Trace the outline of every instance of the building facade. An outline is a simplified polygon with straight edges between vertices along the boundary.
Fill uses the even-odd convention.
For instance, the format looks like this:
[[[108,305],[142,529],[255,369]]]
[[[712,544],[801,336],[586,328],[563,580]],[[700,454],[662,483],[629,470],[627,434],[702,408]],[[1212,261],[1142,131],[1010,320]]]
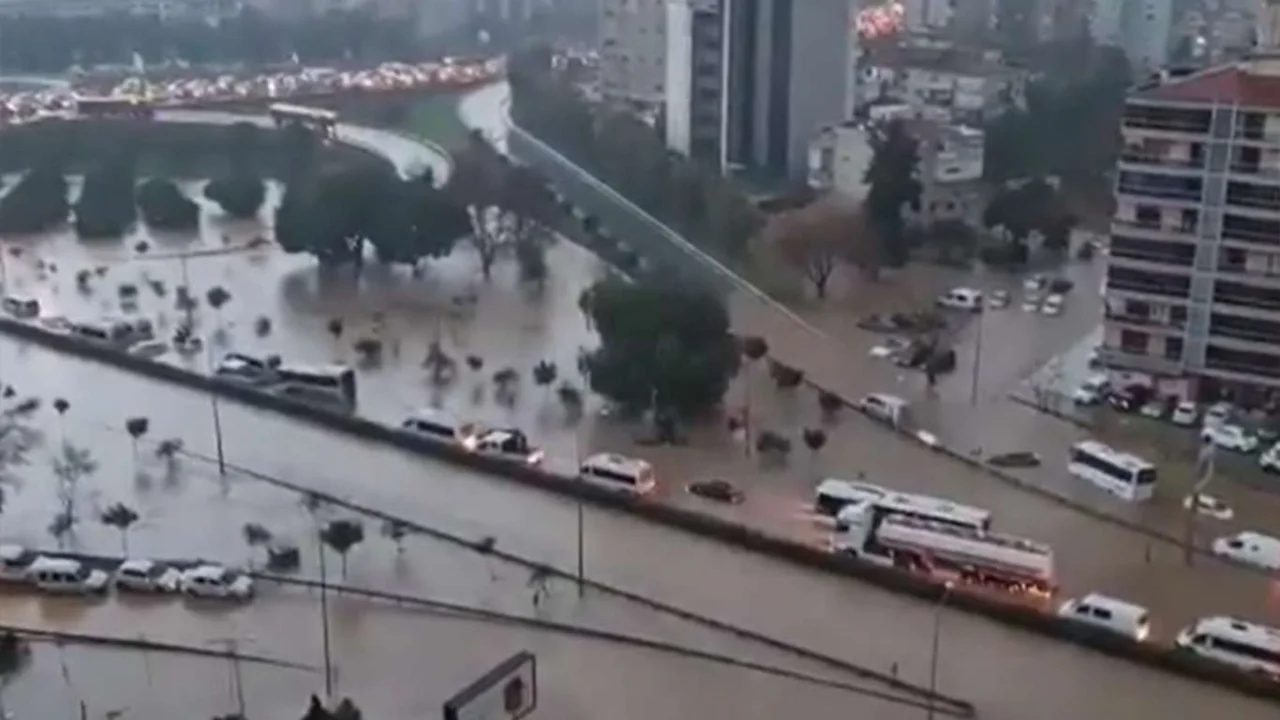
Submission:
[[[956,46],[939,44],[884,47],[869,55],[858,77],[856,104],[861,108],[879,104],[904,104],[919,110],[944,109],[954,122],[978,125],[1012,108],[1025,107],[1027,72],[1004,64],[998,52],[973,50]]]
[[[722,167],[746,167],[801,181],[807,176],[808,143],[825,127],[841,122],[850,113],[849,90],[855,76],[856,34],[853,29],[855,6],[848,0],[674,0],[668,5],[670,23],[666,77],[675,84],[666,95],[668,143],[673,149],[689,153],[714,146],[718,152],[711,153]]]
[[[599,51],[599,91],[602,99],[612,104],[628,106],[638,111],[649,112],[661,107],[665,101],[666,61],[667,43],[666,34],[667,0],[602,0],[599,21],[600,32]]]
[[[1280,59],[1260,58],[1209,70],[1138,91],[1128,100],[1123,121],[1124,150],[1117,169],[1116,205],[1105,287],[1105,339],[1101,357],[1108,367],[1153,385],[1162,393],[1184,397],[1216,398],[1226,395],[1243,402],[1268,402],[1280,389]]]

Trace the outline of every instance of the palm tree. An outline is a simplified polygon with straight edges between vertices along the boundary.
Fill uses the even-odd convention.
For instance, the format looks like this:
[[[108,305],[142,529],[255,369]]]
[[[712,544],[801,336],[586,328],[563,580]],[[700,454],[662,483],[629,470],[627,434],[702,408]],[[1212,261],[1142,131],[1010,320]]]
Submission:
[[[751,388],[752,384],[751,369],[763,358],[768,355],[770,349],[768,343],[764,338],[756,336],[746,336],[741,339],[741,351],[748,361],[744,379],[744,412],[742,420],[745,437],[744,447],[748,456],[751,452],[752,440],[751,436],[752,424],[752,409]]]
[[[345,581],[347,573],[347,556],[349,551],[364,539],[364,527],[358,520],[350,519],[339,519],[329,522],[320,535],[322,542],[340,555],[342,566],[342,574]]]
[[[802,438],[804,443],[811,450],[811,472],[816,469],[818,455],[825,445],[828,439],[826,432],[819,428],[807,428],[802,431]],[[813,472],[816,478],[817,472]]]
[[[221,309],[225,304],[231,300],[230,292],[221,286],[214,286],[207,291],[206,296],[206,300],[210,306],[214,309],[217,315],[217,320],[220,331],[222,323]]]
[[[558,369],[555,363],[544,360],[536,364],[533,369],[533,377],[536,385],[543,387],[549,394],[551,385],[555,382],[558,374]]]
[[[138,441],[149,431],[149,420],[145,417],[134,417],[126,420],[125,427],[131,438],[132,444],[133,459],[136,472],[138,461]]]
[[[60,397],[54,400],[52,405],[58,416],[59,422],[59,433],[62,439],[65,443],[65,415],[70,406],[68,401],[64,398]]]
[[[402,521],[391,519],[387,519],[382,526],[382,535],[396,544],[398,554],[404,551],[403,541],[407,534],[409,529],[407,524]]]
[[[127,533],[130,527],[140,519],[139,514],[127,505],[118,502],[106,509],[99,518],[103,524],[116,528],[121,533],[122,549],[123,554],[127,557],[129,554],[127,538]]]

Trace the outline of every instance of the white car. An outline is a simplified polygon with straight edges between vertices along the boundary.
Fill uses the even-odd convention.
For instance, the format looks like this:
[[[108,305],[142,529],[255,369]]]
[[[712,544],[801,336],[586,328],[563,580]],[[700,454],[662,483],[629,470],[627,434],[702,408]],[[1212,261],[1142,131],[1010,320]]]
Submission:
[[[1234,512],[1226,503],[1215,497],[1201,493],[1197,496],[1189,495],[1184,498],[1183,505],[1184,509],[1191,509],[1194,502],[1198,514],[1204,515],[1217,520],[1228,521],[1234,517]]]
[[[1049,316],[1057,316],[1061,314],[1063,310],[1064,300],[1064,296],[1058,294],[1054,294],[1047,297],[1040,309],[1043,314]]]
[[[1234,535],[1221,537],[1212,542],[1212,551],[1218,556],[1268,570],[1280,570],[1280,539],[1250,531],[1244,531]]]
[[[1259,465],[1263,471],[1274,473],[1280,473],[1280,443],[1276,443],[1259,457]]]
[[[1038,296],[1028,295],[1024,300],[1021,307],[1024,312],[1034,313],[1039,311],[1040,307],[1040,299]]]
[[[1089,377],[1073,392],[1072,397],[1073,402],[1080,405],[1096,405],[1101,403],[1110,388],[1110,381],[1108,375],[1098,374]]]
[[[539,465],[545,457],[543,451],[530,445],[526,436],[520,430],[512,429],[487,431],[477,437],[475,444],[475,451],[483,453],[505,456],[523,460],[530,465]]]
[[[123,561],[114,574],[114,583],[117,589],[141,592],[177,592],[183,576],[181,571],[165,564],[143,559]]]
[[[1259,443],[1257,436],[1247,431],[1239,425],[1229,424],[1219,424],[1217,425],[1206,425],[1201,431],[1201,439],[1206,442],[1212,442],[1216,447],[1243,453],[1251,453],[1257,450]]]
[[[249,576],[234,572],[220,565],[206,564],[189,569],[182,574],[180,585],[181,591],[191,596],[236,599],[250,599],[253,594],[253,581]]]
[[[982,291],[973,288],[961,287],[952,290],[937,298],[937,305],[944,308],[976,312],[982,311],[985,303]]]
[[[23,546],[12,544],[2,544],[0,548],[0,581],[20,581],[24,579],[26,568],[36,559],[36,553]]]
[[[1213,403],[1205,412],[1202,423],[1205,427],[1221,425],[1229,422],[1234,413],[1234,407],[1231,403],[1223,402]]]
[[[85,595],[106,593],[110,583],[110,575],[102,570],[90,567],[76,560],[39,556],[25,570],[24,579],[36,587],[47,592]]]
[[[1174,410],[1170,419],[1173,424],[1186,427],[1194,426],[1199,416],[1199,409],[1196,403],[1189,401],[1183,401],[1178,404]]]

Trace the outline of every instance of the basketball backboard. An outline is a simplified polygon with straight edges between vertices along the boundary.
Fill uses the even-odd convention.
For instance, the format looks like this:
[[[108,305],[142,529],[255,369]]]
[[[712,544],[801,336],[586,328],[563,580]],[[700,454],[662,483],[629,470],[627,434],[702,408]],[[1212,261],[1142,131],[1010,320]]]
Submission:
[[[499,664],[456,694],[443,705],[443,720],[518,720],[527,716],[537,707],[537,692],[536,658],[531,652],[521,651]]]

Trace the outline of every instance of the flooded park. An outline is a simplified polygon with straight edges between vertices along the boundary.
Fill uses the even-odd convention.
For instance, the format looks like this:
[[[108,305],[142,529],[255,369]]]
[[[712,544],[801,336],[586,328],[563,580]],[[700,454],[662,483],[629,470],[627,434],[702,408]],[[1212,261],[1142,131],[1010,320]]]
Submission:
[[[531,381],[534,364],[554,361],[561,380],[578,384],[576,357],[594,339],[577,304],[580,293],[605,272],[598,260],[563,238],[549,249],[550,280],[540,292],[520,285],[513,263],[502,260],[488,283],[466,245],[414,275],[407,270],[321,273],[310,256],[285,254],[272,245],[269,209],[255,222],[229,221],[205,206],[199,234],[178,238],[139,233],[117,242],[80,242],[71,233],[4,240],[5,292],[39,299],[45,313],[71,318],[145,316],[170,329],[181,319],[171,289],[185,283],[202,302],[194,316],[211,352],[161,359],[205,372],[223,353],[276,354],[295,363],[348,362],[358,367],[360,415],[395,424],[417,407],[436,404],[467,420],[522,428],[548,452],[548,465],[566,471],[585,452],[603,450],[645,455],[657,465],[667,501],[727,515],[817,544],[827,536],[806,512],[819,476],[855,477],[990,508],[998,529],[1053,544],[1067,595],[1101,590],[1152,607],[1161,640],[1200,614],[1231,613],[1260,621],[1275,620],[1270,580],[1203,559],[1187,568],[1181,550],[999,483],[982,472],[923,449],[852,413],[824,419],[812,392],[777,390],[762,367],[744,373],[729,400],[748,397],[760,424],[797,434],[802,427],[825,427],[830,441],[818,454],[801,448],[782,466],[762,464],[717,423],[691,430],[688,447],[635,447],[640,429],[601,415],[596,402],[574,423],[550,391]],[[367,536],[346,558],[348,584],[657,639],[843,682],[857,680],[696,623],[593,590],[580,600],[572,583],[554,581],[536,609],[529,567],[412,534],[400,550],[375,521],[339,507],[315,506],[263,476],[328,494],[571,572],[577,552],[574,503],[395,451],[1,337],[0,381],[16,390],[7,403],[41,400],[24,421],[41,435],[7,491],[0,536],[31,547],[55,547],[47,528],[61,501],[51,461],[62,442],[89,449],[95,466],[74,487],[83,519],[63,540],[69,548],[116,555],[126,538],[96,519],[104,507],[123,501],[141,515],[126,535],[130,554],[260,564],[262,551],[244,543],[242,526],[255,522],[301,550],[300,577],[316,577],[319,525],[335,518],[361,519]],[[583,528],[587,577],[917,683],[927,680],[933,623],[943,623],[938,689],[974,702],[984,718],[1175,717],[1271,718],[1275,709],[1207,686],[1173,678],[976,619],[646,524],[638,519],[586,508]],[[861,712],[876,718],[918,717],[922,711],[824,686],[751,672],[636,648],[340,597],[331,604],[340,691],[354,696],[370,716],[421,717],[455,689],[519,647],[537,652],[545,670],[545,713],[568,718],[699,717],[722,713],[743,717]],[[998,451],[1023,445],[1029,422],[1009,415],[1007,435],[987,435],[972,413],[1007,413],[1004,391],[1087,328],[1089,267],[1080,266],[1078,307],[1052,325],[1037,317],[989,318],[984,329],[989,353],[974,409],[963,350],[958,371],[929,396],[922,380],[869,355],[874,340],[850,327],[873,303],[928,297],[957,278],[942,271],[878,302],[851,291],[843,306],[805,314],[822,341],[753,300],[733,298],[735,328],[769,338],[774,355],[849,396],[888,390],[914,399],[942,438]],[[245,694],[253,714],[289,716],[318,688],[318,603],[314,593],[268,586],[248,607],[221,610],[171,600],[99,603],[3,596],[6,623],[202,644],[227,636],[252,638],[252,650],[313,669],[251,668]],[[37,650],[35,666],[3,693],[16,717],[67,713],[82,699],[100,714],[130,706],[138,716],[229,712],[224,660],[114,660],[106,649]],[[741,507],[714,506],[681,491],[688,480],[728,477],[748,491]],[[422,361],[434,342],[452,356],[484,359],[444,389],[430,383]],[[461,105],[463,120],[502,132],[501,86],[470,95]],[[1035,479],[1119,515],[1127,512],[1072,485],[1048,448],[1049,468]],[[490,377],[508,366],[524,377],[517,403],[496,402]],[[353,344],[372,336],[389,347],[380,363],[361,363]],[[1264,522],[1269,499],[1241,500],[1236,523]],[[180,439],[186,453],[172,459],[156,456],[158,442]],[[231,299],[217,311],[202,301],[212,287],[225,288]],[[230,471],[216,471],[215,412]],[[448,165],[420,148],[399,164]],[[1158,505],[1144,521],[1171,526],[1175,513]],[[137,416],[149,420],[145,435],[131,439],[124,424]],[[206,684],[179,695],[167,690],[197,677]],[[120,286],[138,287],[136,302],[121,303]],[[1062,451],[1074,436],[1057,429]]]

